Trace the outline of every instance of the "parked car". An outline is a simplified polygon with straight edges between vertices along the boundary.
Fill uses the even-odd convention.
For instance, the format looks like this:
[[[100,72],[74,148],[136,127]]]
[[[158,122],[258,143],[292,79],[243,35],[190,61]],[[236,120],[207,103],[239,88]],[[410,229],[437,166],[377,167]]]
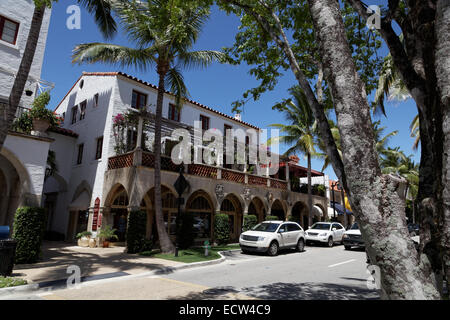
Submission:
[[[249,252],[266,252],[270,255],[273,256],[277,255],[280,249],[293,248],[300,252],[304,251],[305,239],[304,231],[299,224],[294,222],[274,221],[265,221],[259,224],[258,224],[250,230],[243,232],[240,236],[239,242],[242,252],[246,253]]]
[[[336,242],[342,243],[342,240],[345,229],[342,224],[335,222],[317,222],[312,225],[305,233],[306,244],[313,243],[324,243],[328,245],[328,247],[332,247]]]
[[[419,226],[420,225],[411,223],[407,225],[408,229],[408,230],[411,237],[414,237],[420,234],[419,227]]]
[[[346,231],[343,236],[343,242],[345,250],[348,250],[352,248],[352,247],[365,248],[364,240],[362,238],[358,223],[353,223],[349,230]]]

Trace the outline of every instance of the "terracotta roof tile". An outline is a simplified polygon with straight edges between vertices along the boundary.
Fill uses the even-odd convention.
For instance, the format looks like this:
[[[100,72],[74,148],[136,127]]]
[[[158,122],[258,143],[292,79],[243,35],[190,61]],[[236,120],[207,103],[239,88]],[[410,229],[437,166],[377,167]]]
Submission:
[[[128,74],[121,72],[82,72],[82,76],[116,76],[120,75],[134,81],[141,83],[157,90],[159,88],[155,85],[137,78]],[[231,120],[248,126],[257,130],[261,130],[260,128],[247,122],[237,119],[231,116],[209,107],[193,100],[187,99],[187,101],[195,105],[222,116],[227,118]],[[76,84],[81,78],[81,76],[69,91],[70,92]],[[166,90],[165,93],[173,95],[173,93]],[[59,107],[59,103],[55,110]],[[68,92],[65,97],[66,97]]]

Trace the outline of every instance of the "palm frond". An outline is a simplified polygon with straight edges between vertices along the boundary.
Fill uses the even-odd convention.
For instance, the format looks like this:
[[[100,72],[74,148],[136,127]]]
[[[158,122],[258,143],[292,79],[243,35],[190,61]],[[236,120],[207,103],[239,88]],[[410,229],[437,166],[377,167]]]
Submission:
[[[78,0],[78,3],[84,7],[89,13],[93,13],[95,21],[101,32],[103,36],[107,39],[112,38],[117,32],[117,26],[114,20],[112,13],[111,1],[105,0]]]
[[[180,71],[177,67],[171,67],[166,75],[166,78],[167,84],[171,92],[175,94],[175,103],[178,109],[180,109],[182,104],[181,105],[182,100],[187,98],[189,97],[189,93],[187,88],[185,84],[183,76]]]
[[[179,62],[183,65],[184,68],[204,68],[210,65],[214,62],[219,62],[224,63],[226,60],[226,55],[220,51],[200,50],[199,51],[183,52],[178,55]]]
[[[97,43],[90,43],[88,44],[80,44],[74,48],[72,58],[72,63],[88,63],[90,64],[100,62],[112,64],[117,64],[124,67],[134,66],[141,70],[147,70],[148,67],[154,63],[153,53],[151,49],[146,50],[144,49],[135,49],[113,44]]]

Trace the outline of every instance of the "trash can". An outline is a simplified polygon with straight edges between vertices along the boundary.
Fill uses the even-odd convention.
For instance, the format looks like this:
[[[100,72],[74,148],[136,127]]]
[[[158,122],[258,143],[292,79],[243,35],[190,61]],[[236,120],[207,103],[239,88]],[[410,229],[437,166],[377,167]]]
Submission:
[[[0,240],[0,276],[7,277],[7,276],[11,276],[13,270],[14,264],[15,255],[17,242],[15,240],[11,239],[6,239],[8,240]]]

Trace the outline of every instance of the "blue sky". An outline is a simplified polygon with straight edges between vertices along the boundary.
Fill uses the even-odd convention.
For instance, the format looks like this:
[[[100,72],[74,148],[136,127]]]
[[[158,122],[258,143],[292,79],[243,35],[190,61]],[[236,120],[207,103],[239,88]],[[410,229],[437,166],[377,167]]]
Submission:
[[[54,108],[64,96],[78,78],[82,71],[122,71],[157,85],[157,76],[155,71],[140,72],[132,68],[125,69],[104,64],[86,65],[72,65],[71,60],[71,53],[76,44],[94,42],[105,42],[98,30],[91,15],[81,9],[81,30],[69,30],[66,26],[66,19],[70,16],[65,12],[68,6],[77,3],[71,0],[59,0],[53,7],[42,73],[41,78],[55,83],[55,88],[51,91],[52,99],[50,108]],[[248,74],[249,67],[245,65],[235,66],[215,64],[206,69],[187,71],[183,72],[192,99],[220,111],[231,115],[231,103],[240,98],[245,90],[257,85],[257,81]],[[292,74],[289,70],[280,80],[274,91],[266,93],[256,102],[250,101],[245,105],[242,115],[242,119],[261,128],[269,128],[270,123],[283,123],[283,116],[278,112],[271,109],[274,104],[289,96],[287,89],[296,83]],[[411,147],[414,139],[409,136],[409,125],[417,112],[413,99],[401,103],[387,104],[387,117],[377,117],[386,128],[386,132],[398,130],[399,134],[391,139],[390,146],[399,146],[407,155],[412,154],[417,163],[420,158],[420,153],[413,151]],[[228,16],[214,7],[211,15],[197,44],[195,49],[220,50],[223,46],[232,46],[239,24],[239,19],[232,15]],[[128,44],[126,39],[120,32],[111,42],[121,44]],[[320,170],[323,164],[321,160],[313,159],[313,169]],[[336,178],[331,166],[324,171],[332,178]],[[300,164],[306,166],[306,160],[300,155]],[[384,47],[380,54],[387,54]],[[281,151],[286,149],[281,147]]]

